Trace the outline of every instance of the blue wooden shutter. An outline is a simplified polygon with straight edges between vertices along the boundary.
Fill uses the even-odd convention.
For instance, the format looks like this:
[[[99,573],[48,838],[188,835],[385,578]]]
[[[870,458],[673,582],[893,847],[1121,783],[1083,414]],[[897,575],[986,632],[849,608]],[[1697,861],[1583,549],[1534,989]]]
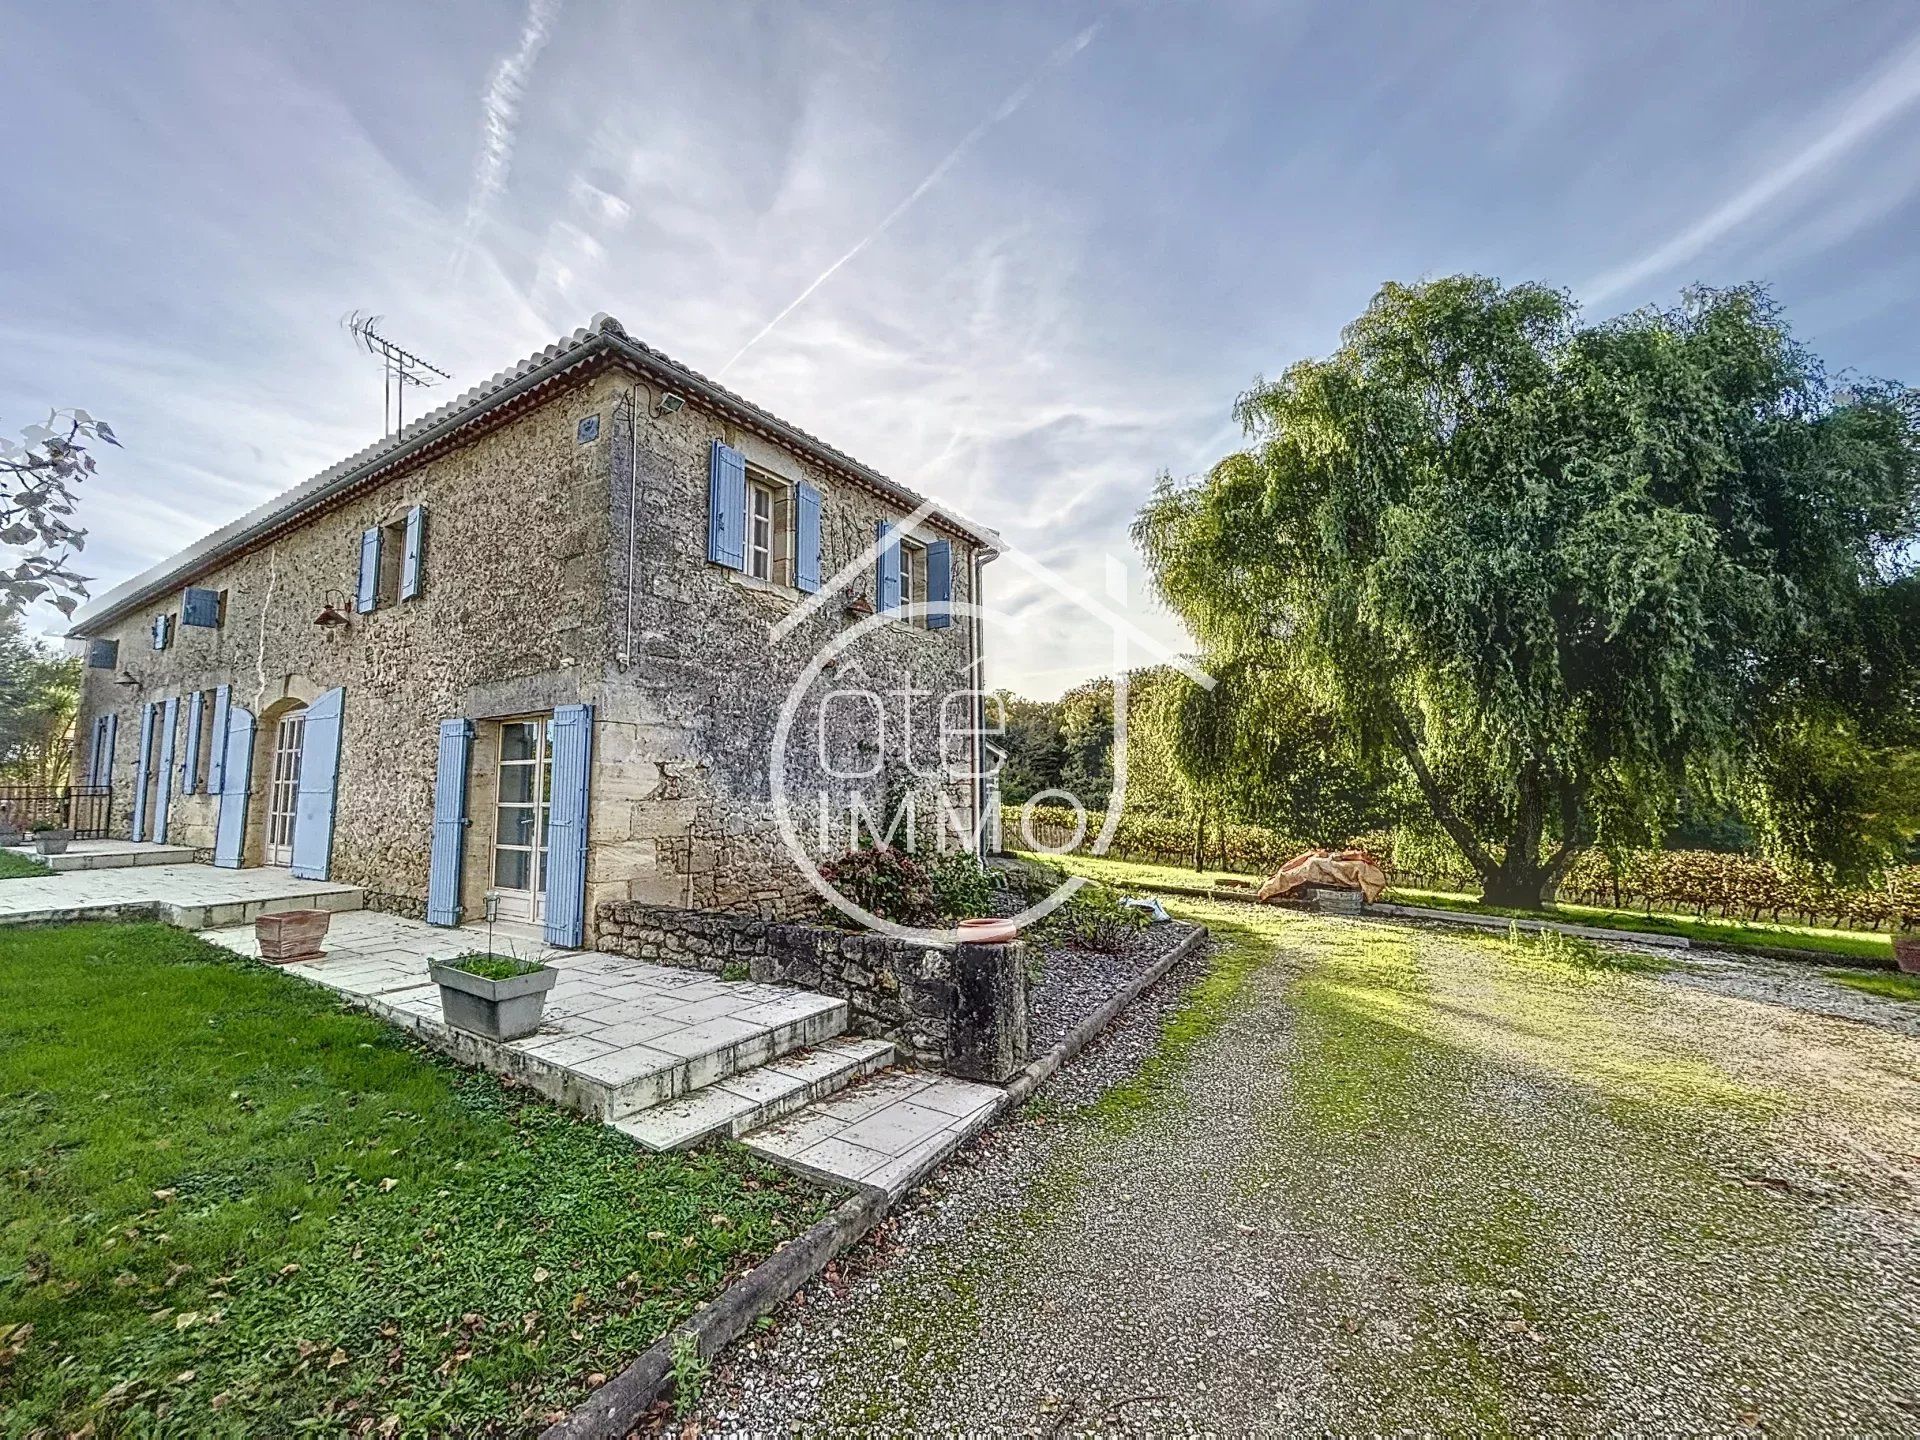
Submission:
[[[88,772],[90,785],[97,787],[111,787],[115,747],[117,736],[117,713],[109,712],[100,716],[96,721],[94,747]]]
[[[899,536],[888,522],[876,522],[876,532],[880,545],[876,563],[876,587],[875,606],[880,613],[889,613],[899,608],[901,597],[901,568],[902,556]]]
[[[157,706],[151,701],[142,706],[139,746],[136,758],[133,805],[131,819],[130,838],[136,842],[144,840],[147,811],[147,792],[151,749]]]
[[[171,634],[171,614],[163,614],[155,617],[151,629],[152,649],[160,652],[168,647]]]
[[[794,583],[797,589],[810,594],[820,589],[822,493],[816,488],[802,481],[796,487],[796,517]]]
[[[557,947],[578,948],[584,943],[584,908],[587,852],[587,814],[592,744],[593,706],[582,704],[556,707],[552,723],[552,777],[546,881],[546,943]]]
[[[222,754],[222,781],[216,827],[213,864],[225,868],[238,868],[241,862],[247,813],[255,719],[249,711],[237,704],[227,704],[224,735],[215,736]],[[221,687],[220,698],[225,699],[226,687]]]
[[[365,529],[361,540],[356,608],[359,613],[372,612],[376,605],[381,536],[379,527]]]
[[[151,838],[156,842],[164,842],[167,837],[171,797],[173,789],[178,711],[178,698],[168,698],[161,707],[160,718],[159,756],[157,764]]]
[[[421,593],[421,587],[425,510],[423,506],[416,505],[409,509],[406,516],[399,599],[406,600],[415,598]]]
[[[181,793],[190,795],[196,793],[200,753],[200,741],[205,699],[204,691],[194,690],[188,697],[185,713],[185,734],[184,757],[181,770]]]
[[[711,446],[709,509],[709,560],[743,571],[746,565],[746,475],[744,455],[716,439]]]
[[[219,593],[211,588],[189,587],[184,592],[181,616],[183,625],[212,629],[218,625]]]
[[[426,918],[430,924],[451,926],[459,924],[463,853],[468,825],[467,802],[468,773],[473,727],[466,719],[451,719],[440,722]]]
[[[290,869],[295,878],[326,880],[329,876],[337,781],[342,740],[344,689],[337,687],[318,696],[305,710]]]
[[[208,794],[219,795],[224,793],[225,756],[228,725],[230,686],[223,684],[215,688],[209,736]]]
[[[926,548],[927,580],[926,603],[928,607],[925,624],[932,629],[948,628],[952,623],[951,605],[952,599],[952,566],[950,541],[933,541]]]

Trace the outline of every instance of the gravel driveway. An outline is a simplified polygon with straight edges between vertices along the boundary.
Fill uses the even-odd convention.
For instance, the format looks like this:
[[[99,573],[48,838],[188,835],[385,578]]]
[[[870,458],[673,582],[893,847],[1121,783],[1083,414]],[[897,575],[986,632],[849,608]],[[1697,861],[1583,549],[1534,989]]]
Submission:
[[[996,1430],[1022,1434],[1195,1430],[1906,1434],[1920,1424],[1920,1007],[1844,990],[1817,972],[1704,957],[1676,965],[1619,952],[1556,952],[1448,932],[1191,903],[1228,943],[1177,970],[1098,1046],[905,1206],[882,1233],[730,1355],[706,1386],[700,1418],[708,1429]]]

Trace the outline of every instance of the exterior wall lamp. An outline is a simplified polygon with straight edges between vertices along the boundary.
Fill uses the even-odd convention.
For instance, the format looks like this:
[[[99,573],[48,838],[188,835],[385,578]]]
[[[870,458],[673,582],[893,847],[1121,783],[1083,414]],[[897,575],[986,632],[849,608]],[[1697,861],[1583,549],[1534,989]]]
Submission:
[[[344,597],[333,591],[327,591],[323,597],[323,607],[314,622],[325,630],[332,631],[346,627],[351,623]]]
[[[675,392],[663,392],[653,412],[656,417],[662,417],[676,413],[683,408],[686,402],[684,398]]]

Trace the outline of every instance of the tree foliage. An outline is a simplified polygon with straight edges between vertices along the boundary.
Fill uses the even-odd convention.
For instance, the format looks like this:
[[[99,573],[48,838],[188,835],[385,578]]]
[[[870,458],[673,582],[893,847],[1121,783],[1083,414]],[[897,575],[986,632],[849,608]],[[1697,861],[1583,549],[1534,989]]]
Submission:
[[[1578,846],[1649,843],[1672,825],[1681,793],[1739,806],[1773,854],[1853,877],[1888,859],[1920,826],[1914,705],[1920,593],[1912,552],[1920,527],[1920,408],[1910,390],[1879,382],[1833,387],[1760,288],[1689,291],[1680,305],[1584,326],[1569,295],[1545,287],[1460,277],[1382,289],[1328,359],[1303,361],[1243,395],[1237,411],[1253,442],[1192,485],[1163,480],[1134,527],[1161,592],[1215,657],[1260,688],[1321,710],[1369,764],[1403,767],[1432,817],[1499,901],[1533,904],[1558,881]]]
[[[55,654],[28,638],[17,614],[0,607],[0,781],[48,787],[66,784],[71,766],[72,726],[78,700],[80,669],[78,660]]]
[[[75,506],[74,487],[96,469],[87,444],[96,439],[118,446],[110,426],[77,409],[51,412],[46,423],[27,427],[17,442],[0,437],[0,554],[13,556],[10,568],[0,564],[0,609],[16,611],[43,599],[69,617],[86,593],[87,578],[72,571],[71,558],[85,546],[85,531],[70,523]]]

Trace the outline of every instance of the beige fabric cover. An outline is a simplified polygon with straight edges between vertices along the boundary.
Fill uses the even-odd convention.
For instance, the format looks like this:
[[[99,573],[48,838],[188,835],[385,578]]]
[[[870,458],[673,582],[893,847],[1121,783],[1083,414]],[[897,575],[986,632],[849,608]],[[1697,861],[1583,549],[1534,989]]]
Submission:
[[[1306,886],[1359,890],[1368,904],[1376,901],[1386,886],[1386,877],[1380,861],[1368,852],[1359,849],[1338,851],[1322,849],[1308,852],[1290,859],[1271,875],[1256,894],[1261,902],[1288,896]]]

